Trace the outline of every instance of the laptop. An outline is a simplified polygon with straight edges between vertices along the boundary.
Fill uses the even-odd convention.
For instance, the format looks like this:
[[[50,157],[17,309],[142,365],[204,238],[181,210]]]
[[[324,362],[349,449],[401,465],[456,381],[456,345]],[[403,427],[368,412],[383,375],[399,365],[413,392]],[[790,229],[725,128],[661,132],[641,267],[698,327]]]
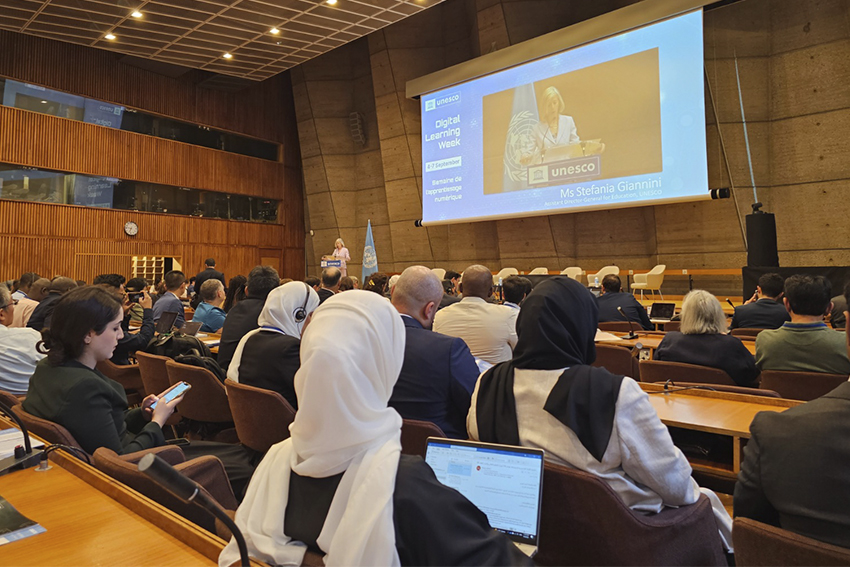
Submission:
[[[189,321],[183,324],[185,325],[181,328],[181,332],[185,335],[194,336],[197,334],[203,323],[201,322]]]
[[[155,330],[158,334],[167,333],[171,332],[173,326],[177,318],[178,314],[177,312],[163,312],[158,320],[156,324]]]
[[[674,316],[675,310],[675,303],[669,303],[655,302],[651,304],[649,317],[652,323],[670,322]]]
[[[431,437],[427,439],[426,460],[441,483],[459,491],[486,515],[492,527],[508,536],[521,551],[532,558],[536,553],[538,548],[544,462],[544,450],[521,447]]]

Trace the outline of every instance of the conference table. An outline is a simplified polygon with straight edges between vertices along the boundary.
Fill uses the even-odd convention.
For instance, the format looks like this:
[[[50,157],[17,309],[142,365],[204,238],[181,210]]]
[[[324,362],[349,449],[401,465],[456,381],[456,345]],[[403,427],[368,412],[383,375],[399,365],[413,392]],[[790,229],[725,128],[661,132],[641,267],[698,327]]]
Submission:
[[[83,462],[60,451],[50,452],[50,469],[40,473],[33,468],[12,472],[0,477],[0,495],[23,515],[44,527],[46,532],[0,546],[0,564],[14,566],[132,565],[137,566],[214,566],[225,542],[221,539]],[[0,428],[9,428],[11,423],[0,417]]]
[[[640,349],[649,353],[648,356],[641,356],[641,359],[651,359],[654,351],[659,345],[664,338],[664,334],[659,332],[653,333],[639,332],[637,338],[633,339],[625,339],[626,333],[608,333],[618,338],[612,339],[597,339],[596,342],[629,348],[634,348],[640,345]],[[743,344],[751,354],[755,355],[755,341],[751,340],[741,340]]]

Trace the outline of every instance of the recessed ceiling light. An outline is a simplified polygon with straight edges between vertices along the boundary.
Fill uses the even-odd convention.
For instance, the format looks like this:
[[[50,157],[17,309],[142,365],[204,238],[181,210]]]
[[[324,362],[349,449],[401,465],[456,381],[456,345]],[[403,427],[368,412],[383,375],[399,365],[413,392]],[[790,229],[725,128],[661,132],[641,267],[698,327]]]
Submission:
[[[105,38],[106,39],[111,41],[116,39],[116,37],[113,33],[109,33],[104,36]]]
[[[274,27],[270,29],[270,32],[271,34],[276,35],[280,33],[280,31],[278,28]]]
[[[42,105],[43,104],[47,104],[47,101],[45,100],[41,100]]]
[[[331,5],[335,5],[337,2],[337,0],[327,0],[327,4]]]
[[[133,11],[130,15],[134,18],[142,18],[143,16],[143,14],[141,12],[137,11]]]
[[[233,57],[232,54],[228,53],[224,53],[223,58],[227,59],[231,59]]]

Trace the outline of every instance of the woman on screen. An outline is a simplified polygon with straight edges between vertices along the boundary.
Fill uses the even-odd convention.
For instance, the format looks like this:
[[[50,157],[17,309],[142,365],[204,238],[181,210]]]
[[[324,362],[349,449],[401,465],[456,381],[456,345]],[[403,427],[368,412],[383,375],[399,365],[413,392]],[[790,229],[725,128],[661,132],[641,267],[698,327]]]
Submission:
[[[332,254],[333,258],[341,261],[340,269],[343,277],[347,276],[346,262],[351,260],[349,252],[341,238],[335,240],[335,248]]]
[[[524,165],[537,164],[543,161],[547,150],[554,147],[566,146],[570,144],[578,144],[580,140],[577,134],[575,122],[572,117],[564,114],[565,104],[563,99],[557,88],[550,86],[543,91],[542,120],[534,127],[529,146],[523,154],[519,162]]]

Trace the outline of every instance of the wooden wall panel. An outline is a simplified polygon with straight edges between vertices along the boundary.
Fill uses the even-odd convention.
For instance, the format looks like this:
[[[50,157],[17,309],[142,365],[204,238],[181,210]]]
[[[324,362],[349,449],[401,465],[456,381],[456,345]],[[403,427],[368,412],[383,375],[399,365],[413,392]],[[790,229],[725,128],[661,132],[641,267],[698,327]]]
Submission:
[[[0,162],[83,174],[94,175],[278,199],[283,199],[284,164],[201,147],[9,107],[0,106]]]

